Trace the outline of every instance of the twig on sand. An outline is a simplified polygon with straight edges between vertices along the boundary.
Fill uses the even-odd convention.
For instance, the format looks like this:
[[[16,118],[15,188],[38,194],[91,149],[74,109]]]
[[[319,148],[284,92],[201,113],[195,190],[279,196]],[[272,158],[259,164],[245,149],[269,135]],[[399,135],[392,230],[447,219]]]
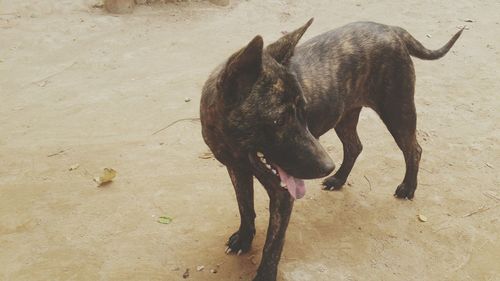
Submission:
[[[197,121],[201,119],[199,118],[181,118],[183,119],[179,119],[172,122],[166,126],[158,130],[151,134],[152,135],[154,135],[170,127],[179,122],[184,121]]]
[[[475,214],[483,212],[498,206],[500,205],[498,203],[497,205],[489,206],[484,205],[479,208],[476,210],[464,215],[465,216],[462,216],[463,218],[471,216]]]
[[[65,71],[74,66],[77,62],[75,60],[74,62],[60,70],[50,75],[49,75],[44,78],[31,82],[31,84],[40,84],[49,79]]]
[[[420,169],[427,172],[431,174],[432,174],[434,173],[430,170],[423,167],[420,167]]]
[[[367,181],[368,182],[370,191],[372,190],[372,186],[370,181],[365,174],[364,177]]]
[[[46,157],[52,157],[58,155],[59,155],[65,152],[65,150],[61,150],[57,152],[49,155]]]

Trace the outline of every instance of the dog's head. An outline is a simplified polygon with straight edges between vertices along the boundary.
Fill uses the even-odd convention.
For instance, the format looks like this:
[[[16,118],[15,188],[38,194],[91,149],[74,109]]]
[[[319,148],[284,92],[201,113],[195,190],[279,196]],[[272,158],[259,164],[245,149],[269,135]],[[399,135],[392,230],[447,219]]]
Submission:
[[[305,191],[302,179],[318,178],[328,175],[334,168],[334,163],[324,149],[308,130],[306,122],[305,101],[300,85],[295,75],[288,70],[287,66],[294,52],[295,47],[302,36],[311,23],[312,19],[302,27],[285,35],[277,41],[264,48],[262,37],[257,36],[244,47],[230,57],[214,78],[216,92],[223,104],[222,114],[225,119],[222,123],[224,135],[235,144],[231,146],[247,154],[255,174],[260,181],[264,181],[269,184],[277,184],[287,188],[292,196],[296,198],[302,197]]]

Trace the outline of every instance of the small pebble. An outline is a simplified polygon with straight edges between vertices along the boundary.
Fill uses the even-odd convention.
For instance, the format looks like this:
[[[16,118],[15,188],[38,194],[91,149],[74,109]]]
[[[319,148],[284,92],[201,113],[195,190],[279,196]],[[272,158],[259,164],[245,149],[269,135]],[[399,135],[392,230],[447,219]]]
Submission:
[[[73,164],[75,165],[70,166],[68,170],[71,171],[78,169],[78,167],[81,165],[77,164]]]
[[[196,270],[197,268],[197,271],[203,271],[205,267],[202,265],[198,266],[197,266]]]
[[[188,97],[187,97],[183,100],[186,102],[190,102],[192,100]]]
[[[186,279],[190,276],[189,269],[188,267],[184,273],[183,273],[182,277],[185,279]]]

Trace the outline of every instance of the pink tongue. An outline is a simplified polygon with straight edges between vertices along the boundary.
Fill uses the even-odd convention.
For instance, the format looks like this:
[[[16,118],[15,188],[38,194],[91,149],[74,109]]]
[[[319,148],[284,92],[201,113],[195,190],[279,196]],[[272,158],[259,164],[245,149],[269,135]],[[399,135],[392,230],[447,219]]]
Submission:
[[[294,178],[294,177],[289,175],[282,169],[278,166],[276,166],[278,170],[281,181],[281,182],[285,183],[287,187],[286,187],[289,192],[294,199],[298,199],[302,198],[305,194],[306,191],[304,181],[301,179]]]

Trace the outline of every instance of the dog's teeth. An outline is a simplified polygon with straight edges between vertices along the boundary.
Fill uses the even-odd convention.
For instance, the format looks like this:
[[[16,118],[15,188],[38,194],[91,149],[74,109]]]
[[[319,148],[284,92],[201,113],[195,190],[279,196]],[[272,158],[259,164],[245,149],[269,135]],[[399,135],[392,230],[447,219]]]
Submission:
[[[264,156],[265,155],[261,152],[257,152],[257,156],[260,158],[263,158]]]
[[[273,169],[271,169],[274,174],[277,175],[277,171],[276,170],[272,168]]]
[[[259,158],[261,162],[265,164],[266,162],[265,158]]]
[[[238,257],[239,256],[242,254],[242,250],[240,249],[237,253]]]
[[[228,246],[225,251],[226,254],[229,254],[231,252],[231,248]]]
[[[272,166],[268,164],[264,165],[269,169],[273,169],[270,167]]]
[[[281,187],[286,189],[287,187],[287,185],[285,183],[281,182],[280,181],[280,185]]]

